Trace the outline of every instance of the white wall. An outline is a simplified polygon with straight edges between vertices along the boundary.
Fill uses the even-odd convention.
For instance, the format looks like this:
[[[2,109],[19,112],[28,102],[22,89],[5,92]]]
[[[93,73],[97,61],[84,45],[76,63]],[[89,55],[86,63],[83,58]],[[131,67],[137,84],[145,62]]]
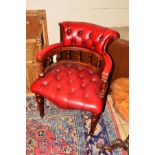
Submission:
[[[59,27],[58,23],[62,21],[68,20],[73,21],[82,21],[89,22],[100,25],[111,27],[128,27],[129,23],[129,19],[128,0],[26,0],[26,8],[27,10],[40,9],[44,9],[46,10],[47,22],[49,41],[49,43],[59,42],[60,38]]]

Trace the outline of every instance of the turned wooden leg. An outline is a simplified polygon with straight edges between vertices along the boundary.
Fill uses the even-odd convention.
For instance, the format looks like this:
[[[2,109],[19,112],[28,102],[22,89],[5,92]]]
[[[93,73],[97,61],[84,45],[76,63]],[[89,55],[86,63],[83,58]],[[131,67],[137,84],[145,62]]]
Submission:
[[[98,114],[92,113],[91,124],[91,126],[89,134],[91,136],[93,136],[97,123],[99,119],[100,114]]]
[[[40,114],[40,118],[41,116],[43,119],[44,115],[44,97],[40,96],[41,95],[36,94],[36,102],[37,102]]]

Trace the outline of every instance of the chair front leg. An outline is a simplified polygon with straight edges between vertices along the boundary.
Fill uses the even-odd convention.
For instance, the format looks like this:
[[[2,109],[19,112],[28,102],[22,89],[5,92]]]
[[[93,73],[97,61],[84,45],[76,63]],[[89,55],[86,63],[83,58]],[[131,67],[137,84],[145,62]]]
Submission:
[[[93,136],[96,126],[100,116],[100,114],[98,114],[92,113],[91,124],[91,126],[89,134],[91,136]]]
[[[43,118],[44,116],[44,97],[40,96],[41,95],[36,94],[36,102],[37,102],[40,114],[40,117]]]

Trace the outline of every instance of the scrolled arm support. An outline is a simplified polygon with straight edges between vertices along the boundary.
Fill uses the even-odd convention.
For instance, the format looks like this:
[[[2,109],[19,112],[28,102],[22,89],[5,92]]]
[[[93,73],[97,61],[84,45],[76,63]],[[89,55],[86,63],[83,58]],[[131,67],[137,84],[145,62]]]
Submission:
[[[36,59],[37,61],[40,65],[39,64],[40,68],[39,78],[40,76],[40,78],[44,76],[44,61],[48,56],[48,54],[49,56],[51,52],[52,53],[54,49],[61,47],[62,47],[63,43],[55,43],[57,44],[53,44],[39,51],[36,55]]]
[[[102,82],[101,89],[99,93],[100,98],[101,97],[104,97],[105,94],[108,86],[108,80],[107,82],[108,78],[109,77],[102,77],[101,81],[102,79]]]
[[[101,81],[102,79],[102,84],[101,89],[99,93],[99,96],[103,97],[104,96],[108,86],[108,78],[112,68],[112,61],[109,55],[105,52],[103,52],[104,62],[105,60],[105,65],[102,72],[102,76]]]
[[[105,63],[105,65],[102,72],[102,77],[104,77],[108,78],[112,68],[112,61],[109,55],[105,52],[104,51],[103,55]]]
[[[47,47],[43,49],[36,54],[36,60],[39,62],[43,62],[44,60],[52,51],[53,50],[55,49],[63,46],[63,43],[57,43],[50,45]]]

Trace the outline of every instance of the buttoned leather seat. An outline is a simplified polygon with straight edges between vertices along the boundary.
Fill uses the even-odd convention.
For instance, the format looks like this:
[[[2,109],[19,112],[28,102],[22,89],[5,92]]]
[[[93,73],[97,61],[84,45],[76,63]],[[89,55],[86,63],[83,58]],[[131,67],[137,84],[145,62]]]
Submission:
[[[99,92],[101,85],[101,79],[98,73],[90,68],[77,64],[63,64],[59,65],[55,65],[42,79],[38,79],[32,86],[31,89],[35,92],[47,98],[52,101],[58,106],[65,109],[76,109],[87,110],[94,113],[101,113],[103,107],[103,103],[102,98],[98,96],[98,92]]]
[[[90,134],[92,135],[95,129],[97,122],[105,104],[105,100],[106,98],[105,94],[108,83],[108,79],[112,66],[112,62],[110,56],[106,52],[107,45],[118,38],[119,38],[119,34],[111,29],[88,23],[80,22],[60,22],[61,39],[61,43],[53,44],[45,48],[37,53],[36,58],[39,63],[40,63],[41,69],[40,77],[33,83],[31,87],[31,91],[36,94],[36,99],[40,112],[40,116],[43,117],[44,115],[44,106],[43,99],[44,97],[50,100],[51,102],[64,109],[71,109],[86,110],[92,112],[92,116]],[[55,64],[54,62],[53,56],[56,56],[56,60]]]

